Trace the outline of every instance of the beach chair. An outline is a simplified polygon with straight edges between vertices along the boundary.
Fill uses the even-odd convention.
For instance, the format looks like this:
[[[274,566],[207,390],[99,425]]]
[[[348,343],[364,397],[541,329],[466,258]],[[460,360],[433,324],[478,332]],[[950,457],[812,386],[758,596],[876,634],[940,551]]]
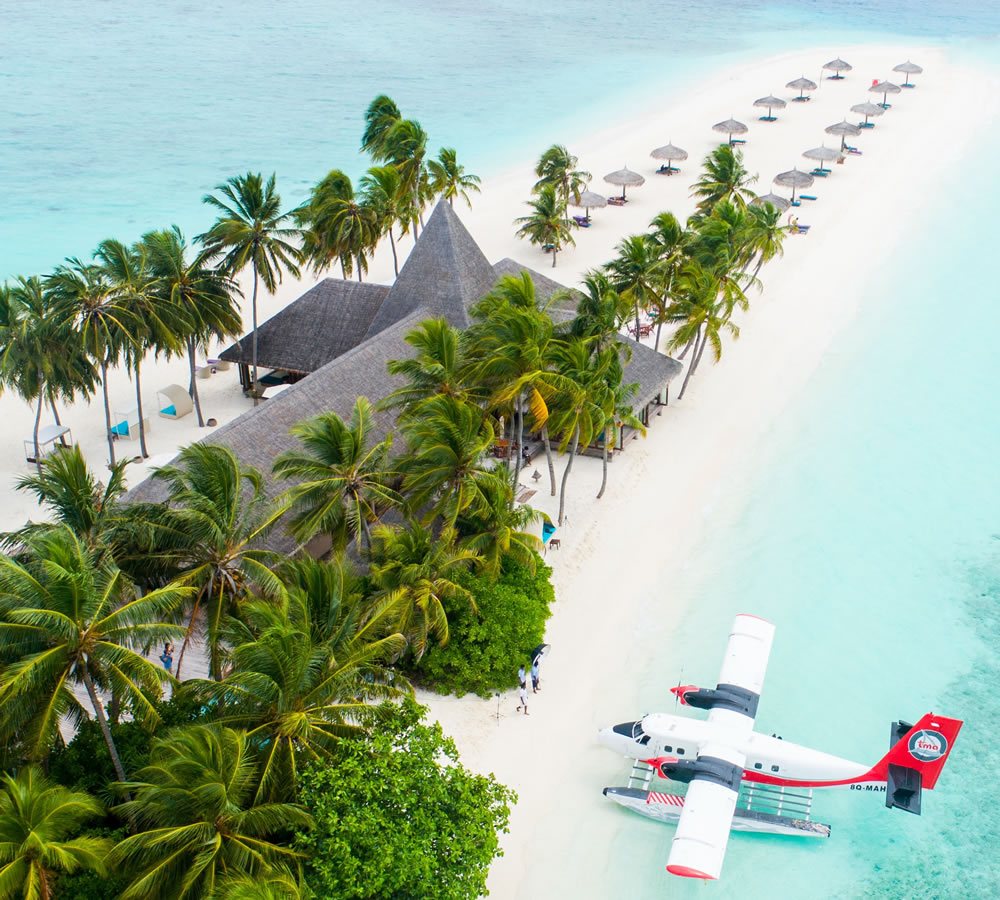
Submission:
[[[811,227],[810,225],[797,225],[792,233],[807,234]]]
[[[193,402],[187,391],[179,385],[171,384],[157,391],[158,413],[161,417],[179,419],[193,411]]]
[[[812,170],[810,174],[816,177],[822,177],[824,178],[829,176],[830,170],[817,168]]]
[[[608,204],[615,206],[624,206],[627,200],[618,196],[608,197]]]
[[[817,200],[817,196],[813,195],[800,194],[800,199],[804,200],[815,201]]]
[[[679,168],[668,165],[662,165],[656,170],[658,174],[671,175],[680,171]]]
[[[845,150],[849,153],[853,155],[862,155],[862,151],[855,147],[845,145]]]
[[[730,145],[737,145],[735,144],[745,145],[747,140],[734,138],[729,141]]]
[[[760,116],[758,120],[765,122],[773,122],[777,120],[777,117],[773,116]]]
[[[576,223],[578,227],[590,227],[590,221],[588,217],[584,216],[580,216],[574,215],[572,218]]]
[[[870,129],[875,127],[875,122],[857,122],[859,128]]]
[[[114,411],[113,420],[116,424],[112,425],[110,432],[113,440],[124,439],[134,440],[139,434],[139,424],[138,407],[134,405],[126,409]],[[143,422],[144,428],[149,429],[149,419],[144,417]]]

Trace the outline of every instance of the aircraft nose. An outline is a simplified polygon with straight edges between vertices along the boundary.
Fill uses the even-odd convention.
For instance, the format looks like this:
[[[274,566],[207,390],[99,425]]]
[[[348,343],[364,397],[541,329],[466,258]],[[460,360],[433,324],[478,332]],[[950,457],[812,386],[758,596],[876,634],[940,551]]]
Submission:
[[[606,727],[598,731],[598,737],[601,744],[606,747],[624,755],[628,755],[633,746],[632,730],[635,723],[631,722]]]

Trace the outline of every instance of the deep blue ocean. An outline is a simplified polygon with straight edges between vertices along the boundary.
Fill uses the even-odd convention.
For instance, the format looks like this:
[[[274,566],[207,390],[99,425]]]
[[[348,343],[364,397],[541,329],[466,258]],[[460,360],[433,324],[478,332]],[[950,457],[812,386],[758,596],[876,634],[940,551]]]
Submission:
[[[967,721],[937,790],[924,796],[924,816],[914,817],[840,791],[817,799],[817,816],[835,827],[831,840],[814,844],[734,834],[721,883],[709,887],[668,879],[663,870],[672,831],[634,816],[608,848],[609,880],[588,896],[776,898],[1000,898],[1000,693],[1000,356],[995,349],[1000,321],[992,223],[1000,190],[996,129],[928,203],[924,219],[906,224],[908,240],[860,290],[860,314],[756,451],[759,462],[726,513],[733,526],[704,539],[670,591],[691,610],[660,655],[636,663],[647,709],[659,708],[682,657],[687,681],[711,681],[733,613],[747,610],[779,625],[758,718],[760,729],[862,761],[875,761],[887,748],[890,721],[934,711]],[[224,178],[251,169],[273,172],[290,207],[331,167],[361,175],[366,164],[357,151],[364,107],[376,93],[387,92],[430,133],[430,147],[454,146],[469,170],[486,175],[670,94],[744,58],[816,44],[912,37],[988,63],[1000,61],[1000,3],[861,0],[786,3],[565,0],[559,4],[387,0],[375,7],[314,0],[281,6],[256,0],[145,4],[0,1],[0,277],[44,271],[68,255],[86,255],[105,236],[132,237],[174,222],[193,235],[211,223],[200,197]],[[614,873],[627,873],[627,890],[618,893]]]

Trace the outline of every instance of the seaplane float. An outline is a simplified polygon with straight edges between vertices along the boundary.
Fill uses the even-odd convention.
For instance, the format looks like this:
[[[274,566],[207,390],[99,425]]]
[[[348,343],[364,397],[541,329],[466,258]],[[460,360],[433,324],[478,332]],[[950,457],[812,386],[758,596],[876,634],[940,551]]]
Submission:
[[[886,806],[920,815],[922,789],[934,789],[963,722],[929,713],[913,724],[902,721],[892,722],[889,752],[870,767],[754,731],[754,723],[774,633],[774,625],[756,616],[742,614],[735,617],[716,688],[683,685],[670,689],[681,705],[709,711],[705,720],[662,713],[647,714],[640,719],[600,730],[600,743],[634,761],[628,787],[605,787],[604,795],[629,809],[655,820],[676,824],[666,871],[679,876],[716,880],[720,876],[730,830],[829,838],[831,826],[811,820],[813,790],[821,788],[840,788],[884,797]],[[654,776],[687,785],[686,795],[652,789]]]

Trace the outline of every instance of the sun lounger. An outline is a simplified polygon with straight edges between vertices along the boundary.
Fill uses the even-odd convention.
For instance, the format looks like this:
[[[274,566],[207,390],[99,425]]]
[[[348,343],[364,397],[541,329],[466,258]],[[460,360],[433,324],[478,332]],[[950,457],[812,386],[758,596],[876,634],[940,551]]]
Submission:
[[[805,96],[800,96],[792,98],[792,102],[803,102],[808,101],[812,98],[807,95],[803,95]]]
[[[861,122],[857,124],[859,128],[868,129],[876,127],[874,122]]]
[[[737,139],[735,138],[730,140],[729,144],[746,144],[746,140],[744,139]]]
[[[773,116],[760,116],[759,119],[760,121],[769,122],[777,121],[777,117]]]
[[[669,165],[662,165],[656,170],[658,174],[672,175],[673,174],[679,172],[679,168],[673,166]]]
[[[808,225],[798,225],[793,229],[793,233],[806,234],[812,226]]]
[[[855,155],[862,155],[862,151],[855,147],[845,145],[844,149],[849,153]]]
[[[158,412],[161,417],[178,419],[190,413],[193,409],[193,403],[189,394],[180,385],[172,384],[157,391]]]
[[[790,205],[796,207],[800,207],[801,205],[801,200],[794,200],[793,202],[792,200]]]
[[[590,227],[590,221],[588,217],[584,216],[579,216],[573,215],[573,219],[579,227]]]
[[[799,194],[800,198],[803,200],[807,200],[814,201],[818,199],[815,195],[811,195]]]
[[[817,168],[810,171],[812,175],[818,177],[826,177],[830,174],[830,170],[826,169],[821,169]]]
[[[621,197],[615,196],[608,198],[608,204],[615,206],[624,206],[627,201]]]

